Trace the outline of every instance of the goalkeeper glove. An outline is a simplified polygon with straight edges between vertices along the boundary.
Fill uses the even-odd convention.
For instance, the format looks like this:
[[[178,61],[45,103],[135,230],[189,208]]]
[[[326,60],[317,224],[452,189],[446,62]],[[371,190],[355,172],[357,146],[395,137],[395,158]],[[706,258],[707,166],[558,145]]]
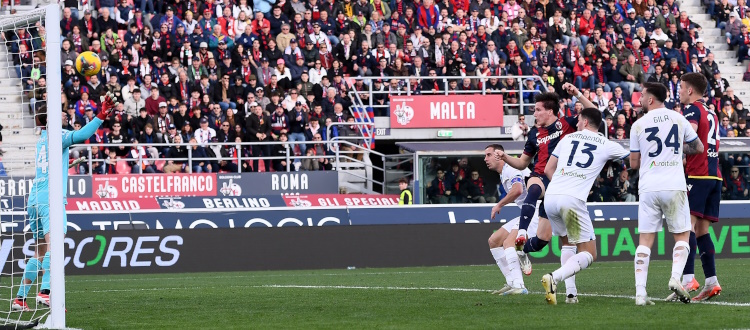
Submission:
[[[101,97],[102,106],[100,112],[96,116],[103,121],[107,119],[112,112],[119,103],[115,101],[115,97],[112,93],[108,92],[107,94]]]

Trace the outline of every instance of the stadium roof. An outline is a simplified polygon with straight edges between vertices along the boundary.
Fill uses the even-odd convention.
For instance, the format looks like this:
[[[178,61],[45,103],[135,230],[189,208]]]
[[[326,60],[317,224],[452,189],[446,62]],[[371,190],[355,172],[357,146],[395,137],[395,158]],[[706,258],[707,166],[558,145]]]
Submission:
[[[525,141],[505,141],[434,141],[412,142],[400,142],[396,143],[399,147],[411,152],[427,154],[448,154],[452,155],[465,154],[482,154],[486,146],[490,144],[497,143],[501,144],[508,153],[522,153]]]
[[[501,144],[509,154],[519,154],[523,152],[525,141],[441,141],[408,142],[400,142],[396,143],[399,147],[411,152],[426,154],[445,154],[450,155],[473,154],[482,154],[484,149],[488,144],[497,143]],[[744,137],[742,138],[721,138],[719,152],[746,152],[750,151],[750,138]],[[629,151],[629,139],[616,141]]]

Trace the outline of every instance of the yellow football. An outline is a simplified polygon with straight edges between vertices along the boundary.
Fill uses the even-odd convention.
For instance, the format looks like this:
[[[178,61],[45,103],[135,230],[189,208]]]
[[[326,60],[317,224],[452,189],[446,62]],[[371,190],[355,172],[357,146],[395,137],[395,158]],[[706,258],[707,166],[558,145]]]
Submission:
[[[81,74],[88,77],[98,74],[101,68],[101,59],[95,52],[87,51],[80,54],[77,58],[75,64],[76,70]]]

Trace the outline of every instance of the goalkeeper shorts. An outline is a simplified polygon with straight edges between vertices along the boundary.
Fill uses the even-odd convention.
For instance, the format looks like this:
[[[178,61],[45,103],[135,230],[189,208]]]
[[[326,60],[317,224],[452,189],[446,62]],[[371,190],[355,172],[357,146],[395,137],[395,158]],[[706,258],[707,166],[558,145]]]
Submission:
[[[49,232],[50,228],[49,205],[30,205],[28,209],[29,222],[31,231],[35,240],[38,240],[45,237]],[[67,234],[67,216],[65,211],[63,208],[63,233]]]

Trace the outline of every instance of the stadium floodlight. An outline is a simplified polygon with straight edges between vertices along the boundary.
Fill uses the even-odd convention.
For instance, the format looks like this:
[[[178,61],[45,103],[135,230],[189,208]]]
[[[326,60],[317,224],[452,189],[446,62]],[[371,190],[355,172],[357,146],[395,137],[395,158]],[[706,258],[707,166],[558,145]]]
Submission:
[[[68,161],[62,159],[62,111],[60,47],[60,7],[56,3],[24,13],[16,14],[0,18],[0,31],[2,43],[0,47],[0,113],[12,131],[6,140],[4,147],[18,153],[17,157],[5,157],[5,169],[14,182],[28,182],[39,164],[47,164],[49,183],[49,203],[51,246],[49,259],[50,275],[50,308],[29,298],[28,310],[14,310],[12,306],[23,278],[29,247],[27,243],[36,244],[29,230],[26,204],[24,196],[29,194],[30,187],[13,190],[12,207],[2,210],[3,224],[0,239],[3,250],[0,256],[6,258],[2,266],[0,288],[0,327],[30,328],[42,320],[45,328],[65,328],[64,228],[63,181],[63,165]],[[30,161],[22,156],[30,157],[38,138],[34,133],[34,118],[41,108],[46,108],[49,143],[48,156]],[[40,266],[38,278],[31,287],[33,294],[40,290],[42,279]],[[46,79],[46,99],[36,93],[43,87],[40,78]],[[15,65],[22,56],[21,65]]]

